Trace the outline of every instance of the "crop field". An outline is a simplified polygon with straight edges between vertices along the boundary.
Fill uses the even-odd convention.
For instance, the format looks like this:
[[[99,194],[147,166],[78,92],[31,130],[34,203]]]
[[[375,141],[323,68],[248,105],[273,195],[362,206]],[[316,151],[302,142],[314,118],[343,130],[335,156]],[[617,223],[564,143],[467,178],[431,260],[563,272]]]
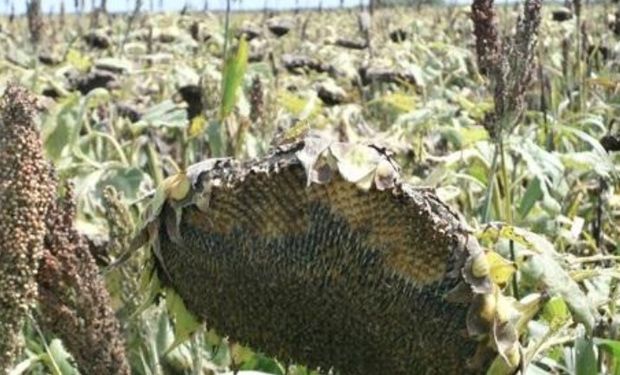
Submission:
[[[533,0],[505,5],[482,0],[461,6],[402,5],[294,11],[149,13],[139,0],[131,13],[113,14],[100,7],[91,12],[45,14],[33,0],[26,15],[0,17],[0,258],[0,374],[408,374],[620,374],[620,6],[615,2],[568,2],[565,6]],[[296,187],[295,162],[304,167],[301,188]],[[313,258],[312,241],[327,253]],[[220,184],[207,185],[205,174]]]

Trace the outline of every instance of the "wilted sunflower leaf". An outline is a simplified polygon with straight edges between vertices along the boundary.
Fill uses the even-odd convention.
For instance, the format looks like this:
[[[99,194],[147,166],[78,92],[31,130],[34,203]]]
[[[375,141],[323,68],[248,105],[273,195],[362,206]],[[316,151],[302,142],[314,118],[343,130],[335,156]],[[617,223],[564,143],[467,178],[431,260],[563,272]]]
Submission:
[[[167,197],[176,201],[180,201],[187,197],[191,189],[191,183],[189,179],[184,172],[180,172],[165,179],[163,182],[164,189]]]
[[[466,321],[467,331],[470,336],[476,336],[488,334],[490,332],[491,326],[496,314],[496,300],[494,295],[490,294],[476,294],[473,298],[472,302],[468,310]]]
[[[472,257],[471,269],[473,276],[478,277],[484,277],[490,274],[490,265],[487,256],[483,253],[481,253]]]
[[[494,342],[500,355],[505,361],[508,366],[514,368],[519,364],[520,359],[518,335],[513,325],[509,322],[500,322],[496,320],[493,326],[493,332]]]
[[[465,245],[466,250],[469,255],[462,270],[463,279],[470,285],[472,292],[479,294],[489,294],[493,292],[494,288],[493,284],[488,276],[488,263],[485,258],[484,253],[476,238],[472,236],[468,236]],[[474,273],[474,269],[476,269],[475,273],[479,275],[483,273],[483,276],[476,276]]]
[[[515,322],[520,315],[518,308],[518,303],[514,297],[505,296],[501,293],[499,288],[496,288],[494,293],[496,301],[496,313],[495,317],[497,321],[501,323],[508,322]]]
[[[296,152],[296,156],[304,168],[306,172],[308,187],[312,181],[313,183],[313,173],[320,155],[329,147],[330,143],[328,140],[318,137],[307,137],[304,141],[304,147],[300,151]]]
[[[536,315],[539,311],[545,299],[541,293],[532,293],[522,298],[520,301],[515,303],[515,308],[518,310],[519,314],[518,318],[515,324],[515,329],[520,333],[524,332],[527,327],[527,325]]]
[[[91,109],[99,107],[109,102],[111,97],[110,93],[107,89],[100,87],[101,88],[96,88],[88,92],[88,93],[84,98],[82,102],[83,107]]]
[[[467,259],[464,267],[463,268],[463,276],[466,282],[470,285],[473,292],[485,294],[486,293],[491,293],[493,289],[493,285],[490,278],[489,279],[488,274],[483,276],[475,276],[473,272],[474,268],[474,263],[479,262],[477,272],[483,271],[483,267],[480,266],[480,264],[488,265],[485,258],[483,253],[479,253],[481,254],[472,255]]]
[[[383,190],[392,188],[398,176],[397,172],[393,165],[386,159],[381,159],[377,165],[374,177],[374,181],[375,185],[378,190]]]
[[[512,375],[514,372],[514,368],[508,365],[506,361],[502,356],[498,355],[491,364],[486,372],[486,375]]]
[[[195,138],[200,136],[204,133],[207,123],[206,118],[202,115],[200,115],[193,118],[190,124],[188,132],[189,138]]]
[[[533,246],[525,235],[525,234],[520,232],[516,227],[512,226],[499,222],[493,222],[488,224],[482,232],[479,237],[480,241],[484,241],[497,242],[501,238],[511,240],[519,244],[528,248],[532,248]]]
[[[479,236],[480,240],[494,243],[501,239],[511,240],[516,244],[520,245],[536,253],[556,254],[554,247],[547,239],[535,233],[522,228],[513,226],[500,222],[490,222],[485,228]]]
[[[180,224],[182,213],[182,206],[177,206],[167,205],[161,213],[160,217],[163,222],[167,235],[173,242],[178,244],[182,243],[182,237],[180,231]]]
[[[338,169],[343,178],[348,181],[353,183],[362,182],[363,187],[372,182],[372,175],[370,181],[362,181],[370,176],[375,170],[380,158],[379,153],[373,148],[358,144],[334,143],[330,146],[330,151],[337,161]]]
[[[488,251],[485,255],[489,268],[489,275],[492,281],[497,284],[501,285],[507,283],[516,271],[516,265],[512,262],[506,259],[497,253],[493,251]]]

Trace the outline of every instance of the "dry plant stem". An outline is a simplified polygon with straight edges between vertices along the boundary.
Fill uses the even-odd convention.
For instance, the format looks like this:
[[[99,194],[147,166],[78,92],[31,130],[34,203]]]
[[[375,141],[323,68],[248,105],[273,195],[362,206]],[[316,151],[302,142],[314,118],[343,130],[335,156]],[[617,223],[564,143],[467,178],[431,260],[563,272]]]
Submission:
[[[124,47],[128,39],[134,23],[138,17],[143,4],[143,0],[135,0],[135,6],[133,11],[130,15],[127,21],[127,27],[125,33],[119,46],[119,56],[122,56]]]
[[[35,123],[35,102],[24,89],[12,85],[7,88],[1,102],[2,120],[0,127],[0,220],[2,224],[0,228],[0,373],[8,373],[21,350],[22,342],[21,330],[24,323],[25,315],[37,298],[36,277],[39,261],[42,255],[45,230],[45,217],[54,195],[53,184],[47,163],[44,159],[40,140]]]
[[[31,89],[36,92],[37,88],[37,84],[39,73],[39,61],[38,57],[39,53],[39,46],[44,27],[44,22],[41,13],[41,0],[32,0],[27,3],[27,14],[28,26],[30,34],[30,40],[32,45],[34,58],[33,62],[34,66],[34,74],[32,78],[32,82]]]
[[[28,27],[30,34],[30,38],[33,45],[39,45],[43,31],[44,23],[41,12],[41,0],[32,0],[27,2],[27,13]]]

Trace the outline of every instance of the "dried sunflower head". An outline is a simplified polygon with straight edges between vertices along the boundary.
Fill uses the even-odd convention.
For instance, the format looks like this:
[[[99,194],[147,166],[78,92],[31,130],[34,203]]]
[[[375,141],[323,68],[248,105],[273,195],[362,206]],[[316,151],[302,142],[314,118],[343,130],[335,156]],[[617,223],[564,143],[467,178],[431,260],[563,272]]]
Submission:
[[[220,333],[285,361],[293,361],[326,371],[331,368],[349,374],[384,373],[398,374],[479,372],[493,357],[493,334],[497,305],[484,302],[496,300],[500,294],[486,271],[484,254],[474,238],[469,236],[454,212],[444,204],[428,189],[417,189],[402,182],[396,165],[381,149],[369,146],[337,143],[316,137],[283,146],[264,159],[245,163],[227,159],[206,162],[188,169],[187,178],[192,186],[181,202],[169,197],[148,226],[157,259],[157,268],[164,284],[180,295],[186,307]],[[471,315],[486,322],[482,330],[471,325]],[[505,332],[514,332],[511,322],[502,322]]]

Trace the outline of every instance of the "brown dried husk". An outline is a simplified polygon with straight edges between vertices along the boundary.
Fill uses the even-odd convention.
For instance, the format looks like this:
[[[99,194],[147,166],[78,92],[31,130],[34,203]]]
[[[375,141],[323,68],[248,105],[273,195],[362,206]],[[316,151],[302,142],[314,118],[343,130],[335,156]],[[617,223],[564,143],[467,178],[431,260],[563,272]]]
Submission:
[[[189,309],[222,335],[286,362],[291,361],[327,371],[332,368],[343,374],[430,374],[479,373],[494,354],[489,350],[488,339],[477,341],[468,334],[468,310],[475,315],[478,307],[471,303],[473,295],[493,293],[489,278],[473,278],[464,265],[481,251],[476,240],[467,233],[456,214],[429,189],[415,188],[402,182],[392,160],[379,148],[365,146],[366,160],[345,160],[352,146],[316,138],[281,147],[263,160],[243,163],[228,159],[207,162],[191,167],[187,175],[193,185],[189,194],[180,201],[168,199],[154,223],[160,227],[154,247],[160,279],[179,293]],[[369,174],[354,181],[344,179],[357,173],[342,170],[352,163],[375,165]]]

